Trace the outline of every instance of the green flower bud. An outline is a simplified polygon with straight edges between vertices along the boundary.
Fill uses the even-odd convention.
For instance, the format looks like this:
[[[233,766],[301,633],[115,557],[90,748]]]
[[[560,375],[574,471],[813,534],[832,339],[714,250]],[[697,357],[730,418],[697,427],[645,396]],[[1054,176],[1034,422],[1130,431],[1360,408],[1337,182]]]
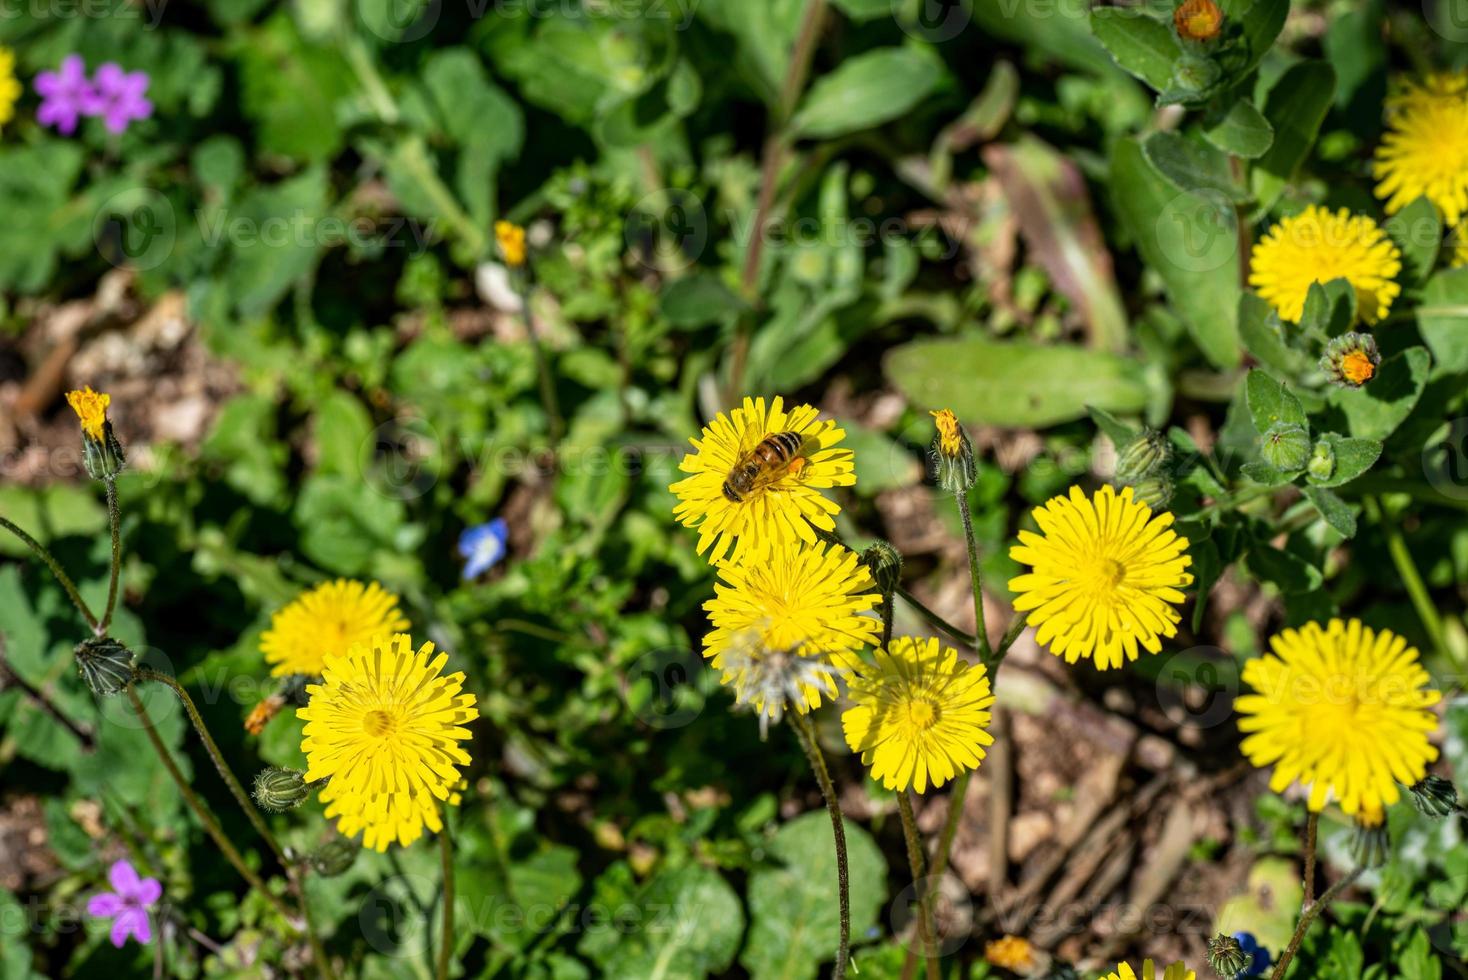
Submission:
[[[308,855],[307,862],[313,871],[325,877],[333,877],[344,873],[351,868],[361,850],[360,844],[353,839],[338,836],[317,848]]]
[[[109,697],[123,692],[134,679],[133,653],[120,643],[109,637],[95,637],[84,641],[75,648],[74,655],[82,678],[93,693],[101,697]]]
[[[1390,849],[1390,840],[1384,818],[1380,817],[1379,822],[1371,823],[1358,820],[1350,842],[1350,853],[1353,860],[1360,866],[1370,868],[1385,865]]]
[[[1458,794],[1456,788],[1450,781],[1435,775],[1430,775],[1410,787],[1410,796],[1415,807],[1426,816],[1437,818],[1447,817],[1459,809]]]
[[[1305,467],[1310,457],[1311,443],[1304,426],[1292,423],[1274,423],[1261,439],[1261,455],[1265,462],[1284,473],[1297,472]]]
[[[1146,428],[1121,450],[1116,469],[1116,477],[1123,484],[1133,485],[1158,471],[1168,463],[1171,457],[1172,447],[1164,434],[1151,428]]]
[[[302,772],[297,770],[269,767],[258,774],[254,782],[253,796],[258,806],[263,810],[275,813],[283,812],[299,806],[310,794]]]
[[[89,476],[95,480],[104,481],[113,479],[122,472],[126,464],[126,455],[109,422],[104,425],[103,438],[99,440],[84,435],[83,442],[84,453],[83,462]]]
[[[1245,953],[1238,939],[1233,936],[1220,934],[1211,938],[1207,945],[1207,958],[1211,968],[1225,980],[1233,980],[1251,964],[1253,957]]]
[[[1132,485],[1134,498],[1155,510],[1165,509],[1172,499],[1175,491],[1174,481],[1165,473],[1159,472]]]
[[[861,561],[867,568],[882,595],[886,597],[892,595],[900,583],[903,560],[899,551],[887,541],[878,540],[862,552]]]
[[[1319,363],[1320,367],[1337,386],[1359,389],[1375,377],[1381,361],[1379,350],[1373,337],[1369,334],[1349,332],[1332,339],[1327,344]]]
[[[940,487],[948,492],[958,494],[965,493],[976,481],[976,465],[971,444],[956,416],[950,409],[930,413],[936,418],[937,433],[930,448],[929,456],[934,465],[936,478]]]
[[[1189,92],[1200,92],[1210,88],[1220,77],[1223,70],[1210,58],[1186,54],[1175,62],[1172,84],[1175,88]]]
[[[1323,440],[1314,445],[1307,467],[1308,475],[1313,479],[1322,481],[1330,479],[1334,472],[1335,466],[1335,454],[1331,445]]]

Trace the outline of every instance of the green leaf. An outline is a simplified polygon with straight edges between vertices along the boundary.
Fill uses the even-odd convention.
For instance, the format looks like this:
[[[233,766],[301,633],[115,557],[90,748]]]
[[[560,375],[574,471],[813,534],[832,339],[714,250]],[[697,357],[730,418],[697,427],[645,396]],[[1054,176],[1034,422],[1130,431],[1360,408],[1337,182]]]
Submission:
[[[1415,310],[1421,335],[1439,368],[1456,373],[1468,372],[1468,267],[1442,271],[1429,280],[1424,289],[1422,304]]]
[[[1402,980],[1441,980],[1443,974],[1441,962],[1433,951],[1427,934],[1422,928],[1414,930],[1410,939],[1400,953],[1398,964]]]
[[[1431,356],[1425,347],[1411,347],[1383,361],[1375,378],[1360,389],[1333,389],[1328,400],[1343,412],[1348,420],[1350,432],[1358,438],[1384,440],[1404,422],[1417,403],[1426,384],[1431,364]]]
[[[1271,207],[1292,179],[1314,143],[1334,96],[1335,74],[1330,65],[1322,61],[1306,61],[1292,66],[1276,81],[1267,98],[1264,115],[1274,131],[1274,141],[1268,152],[1251,167],[1251,185],[1261,210]]]
[[[304,481],[295,508],[295,522],[300,532],[299,546],[307,557],[334,572],[344,575],[360,575],[369,572],[377,552],[407,551],[422,534],[404,534],[405,509],[402,501],[388,497],[358,478],[332,475],[316,475]]]
[[[1275,487],[1282,486],[1292,483],[1299,474],[1299,470],[1289,473],[1279,470],[1264,461],[1255,460],[1244,463],[1241,467],[1241,472],[1254,483],[1267,487]]]
[[[1248,192],[1234,181],[1228,157],[1212,145],[1171,132],[1159,132],[1151,135],[1143,142],[1143,152],[1148,162],[1181,191],[1218,192],[1237,204],[1248,200]]]
[[[833,0],[834,4],[845,15],[855,21],[863,22],[893,15],[893,6],[891,0]]]
[[[56,272],[57,252],[63,246],[63,218],[74,210],[84,210],[85,201],[71,198],[71,190],[86,157],[80,144],[51,139],[29,146],[6,145],[0,152],[0,203],[8,218],[0,226],[0,286],[28,293],[41,290]],[[84,211],[89,238],[95,207]]]
[[[767,103],[774,104],[779,96],[805,4],[804,0],[775,0],[754,4],[744,0],[702,0],[694,6],[697,16],[718,29],[732,34],[736,39],[734,66],[739,75],[744,76]]]
[[[1087,413],[1100,430],[1104,432],[1117,448],[1120,449],[1130,443],[1137,435],[1139,430],[1121,421],[1105,410],[1088,404],[1086,408]]]
[[[820,964],[832,958],[839,939],[836,860],[831,825],[826,812],[813,811],[784,824],[767,849],[784,867],[755,871],[750,878],[748,893],[752,923],[740,962],[755,980],[808,980],[817,976]],[[851,881],[870,885],[851,889],[851,936],[860,937],[875,924],[887,897],[882,886],[888,872],[880,852],[866,830],[847,822],[846,829]]]
[[[1090,22],[1093,34],[1105,47],[1120,67],[1160,92],[1170,88],[1175,65],[1182,52],[1172,28],[1134,7],[1099,7],[1092,10]]]
[[[1269,51],[1285,25],[1290,9],[1291,0],[1221,0],[1220,6],[1224,14],[1226,24],[1231,21],[1242,24],[1247,58],[1242,64],[1230,64],[1229,68],[1235,77],[1243,78],[1258,65]]]
[[[1249,569],[1257,578],[1275,584],[1285,595],[1308,593],[1319,589],[1324,581],[1321,570],[1291,552],[1274,547],[1262,540],[1249,549],[1245,560]]]
[[[1247,159],[1259,158],[1272,146],[1274,139],[1274,129],[1261,112],[1247,99],[1240,98],[1233,102],[1226,113],[1203,129],[1203,136],[1214,146],[1223,152]]]
[[[1277,374],[1295,378],[1310,366],[1312,360],[1305,353],[1288,346],[1279,316],[1267,302],[1251,291],[1243,291],[1240,296],[1239,313],[1239,329],[1244,348],[1261,364]]]
[[[468,48],[459,47],[438,51],[429,58],[422,69],[422,81],[432,97],[445,131],[462,146],[472,146],[495,164],[515,157],[521,150],[524,137],[523,113],[513,99],[493,83],[477,55]]]
[[[260,151],[307,162],[323,162],[335,155],[343,144],[343,132],[338,122],[337,101],[346,98],[355,86],[352,72],[336,47],[309,43],[300,36],[290,12],[281,9],[257,29],[235,33],[233,46],[239,63],[242,107],[255,126]]]
[[[334,474],[357,478],[363,476],[365,456],[372,449],[366,443],[372,431],[371,416],[358,399],[344,391],[334,390],[317,406],[314,416],[315,447],[317,460],[316,471],[322,474]]]
[[[794,133],[803,138],[826,139],[867,129],[900,117],[927,98],[939,85],[946,73],[942,62],[927,49],[909,46],[877,49],[842,62],[840,66],[814,83],[791,123]]]
[[[1125,357],[1067,346],[1045,347],[1021,343],[998,343],[980,336],[957,339],[918,340],[889,351],[884,362],[886,375],[916,403],[933,408],[949,407],[969,424],[1042,427],[1082,418],[1090,405],[1115,412],[1138,413],[1146,406],[1148,394],[1140,363]]]
[[[1317,485],[1308,485],[1302,488],[1304,496],[1308,499],[1329,525],[1347,539],[1354,537],[1357,529],[1357,521],[1355,513],[1342,499],[1329,490]]]
[[[1329,337],[1344,333],[1356,322],[1358,297],[1354,288],[1348,280],[1339,278],[1322,285],[1319,281],[1310,284],[1299,327],[1306,334],[1319,334]]]
[[[1215,192],[1181,192],[1148,162],[1139,143],[1129,138],[1115,142],[1111,159],[1111,185],[1116,207],[1147,263],[1162,276],[1170,300],[1208,360],[1219,368],[1233,368],[1241,359],[1237,322],[1239,283],[1238,227],[1236,210],[1227,197]]]
[[[1325,479],[1307,478],[1309,483],[1321,487],[1338,487],[1350,482],[1370,469],[1380,457],[1383,447],[1380,441],[1373,439],[1350,438],[1334,433],[1324,433],[1319,441],[1329,444],[1334,454],[1334,466],[1330,477]]]
[[[328,180],[325,168],[313,168],[287,180],[254,190],[241,198],[236,211],[221,210],[212,217],[213,225],[203,230],[210,246],[228,242],[230,257],[222,273],[231,299],[242,318],[255,318],[268,312],[296,282],[314,268],[325,241],[320,218],[326,213]]]
[[[662,313],[672,326],[682,329],[692,329],[719,322],[729,317],[739,315],[748,305],[722,281],[718,275],[712,272],[701,270],[673,282],[663,289],[660,299]]]
[[[1263,436],[1275,423],[1299,424],[1309,431],[1309,422],[1298,398],[1283,385],[1264,371],[1252,369],[1247,376],[1245,384],[1246,400],[1256,431]]]
[[[606,905],[622,915],[636,914],[637,928],[588,929],[577,950],[601,966],[598,975],[609,980],[695,979],[725,972],[731,966],[744,931],[744,913],[737,895],[718,873],[694,863],[661,871],[644,886],[628,894],[611,895]],[[603,900],[605,874],[598,881],[597,900]],[[618,882],[619,890],[627,887],[626,882]]]
[[[1430,275],[1436,264],[1443,237],[1443,227],[1440,215],[1430,200],[1424,196],[1417,199],[1385,222],[1384,228],[1402,252],[1403,268],[1400,278],[1405,285],[1420,283]]]

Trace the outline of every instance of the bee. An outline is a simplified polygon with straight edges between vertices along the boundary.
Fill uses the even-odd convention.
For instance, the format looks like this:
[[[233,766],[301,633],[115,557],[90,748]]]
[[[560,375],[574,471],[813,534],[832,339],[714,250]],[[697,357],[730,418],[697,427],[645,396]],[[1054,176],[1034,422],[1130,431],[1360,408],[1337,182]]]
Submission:
[[[804,443],[804,437],[795,431],[783,431],[769,434],[749,451],[741,455],[722,484],[722,492],[725,498],[734,503],[742,502],[748,495],[787,474],[798,473],[807,461],[798,454]]]

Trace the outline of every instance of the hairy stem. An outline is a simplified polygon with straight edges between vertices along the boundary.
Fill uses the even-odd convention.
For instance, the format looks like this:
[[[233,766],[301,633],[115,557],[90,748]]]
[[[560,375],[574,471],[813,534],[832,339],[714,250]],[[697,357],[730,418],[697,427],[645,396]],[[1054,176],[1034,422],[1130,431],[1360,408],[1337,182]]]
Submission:
[[[843,818],[838,798],[823,755],[817,742],[814,728],[808,716],[793,710],[789,715],[802,747],[820,786],[832,826],[837,862],[840,935],[836,961],[832,971],[832,980],[844,980],[849,959],[850,937],[850,904],[848,855]]]
[[[81,614],[91,629],[97,630],[98,621],[80,595],[72,581],[48,549],[16,524],[0,515],[0,527],[9,531],[22,541],[45,563]]]
[[[439,835],[442,876],[442,900],[443,904],[442,931],[437,967],[437,980],[447,980],[454,945],[455,929],[455,884],[452,840],[448,820],[448,812],[443,814],[443,828]]]
[[[96,635],[105,635],[110,625],[115,608],[117,598],[120,576],[121,551],[120,546],[120,517],[115,478],[109,477],[105,482],[111,540],[110,575],[108,595],[104,612],[99,624],[95,628]]]
[[[981,661],[992,674],[995,666],[995,656],[988,639],[983,603],[982,580],[978,549],[966,493],[955,491],[954,498],[961,517],[967,547],[976,626],[975,636]]]
[[[908,591],[900,586],[896,590],[896,594],[900,597],[934,628],[946,634],[952,639],[968,649],[977,651],[977,641],[974,636],[954,626],[929,608]]]
[[[1318,814],[1312,811],[1307,818],[1304,863],[1303,903],[1306,907],[1313,902],[1314,896],[1316,856],[1317,848]]]
[[[910,796],[906,789],[897,793],[902,826],[906,843],[910,871],[913,876],[917,909],[917,929],[923,949],[923,960],[928,980],[938,980],[938,974],[931,918],[931,907],[927,898],[926,877],[922,846],[917,829]]]

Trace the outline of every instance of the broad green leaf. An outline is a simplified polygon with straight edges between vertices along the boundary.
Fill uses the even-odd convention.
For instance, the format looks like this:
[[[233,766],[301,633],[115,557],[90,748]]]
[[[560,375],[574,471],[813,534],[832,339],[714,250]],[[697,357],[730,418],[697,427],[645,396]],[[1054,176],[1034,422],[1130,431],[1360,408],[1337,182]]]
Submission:
[[[1237,214],[1228,197],[1217,192],[1181,192],[1148,162],[1138,141],[1120,138],[1114,145],[1111,161],[1111,185],[1116,208],[1149,265],[1161,275],[1174,308],[1187,325],[1191,335],[1210,362],[1221,368],[1233,368],[1241,359],[1237,322],[1240,267]]]
[[[694,5],[698,17],[720,30],[733,35],[737,40],[733,62],[738,74],[745,77],[767,103],[774,104],[779,97],[806,0],[771,0],[753,4],[745,0],[701,0]]]
[[[290,13],[282,8],[258,28],[232,35],[239,66],[243,109],[254,125],[260,151],[307,162],[323,162],[334,156],[344,143],[336,104],[352,92],[356,84],[350,68],[335,45],[309,43],[301,37]]]
[[[1307,477],[1308,482],[1319,487],[1338,487],[1350,482],[1370,469],[1380,456],[1383,448],[1380,441],[1373,439],[1350,438],[1334,433],[1324,433],[1319,441],[1329,445],[1334,455],[1334,463],[1330,476],[1323,478]]]
[[[1301,471],[1285,472],[1277,469],[1266,462],[1257,460],[1244,463],[1241,468],[1243,475],[1253,482],[1262,486],[1271,487],[1283,486],[1292,483]]]
[[[1415,310],[1421,335],[1431,352],[1439,369],[1457,373],[1468,372],[1468,267],[1441,271],[1426,283],[1422,304]]]
[[[1307,335],[1337,336],[1349,330],[1356,322],[1358,297],[1354,288],[1348,280],[1339,278],[1322,285],[1319,281],[1310,284],[1298,328]]]
[[[1367,85],[1380,73],[1386,62],[1387,48],[1382,42],[1382,0],[1361,0],[1352,6],[1337,11],[1330,19],[1323,42],[1324,53],[1338,76],[1336,107],[1343,110],[1348,109],[1359,89],[1362,97],[1358,104],[1363,104],[1373,96],[1379,96],[1384,86]]]
[[[1307,562],[1292,552],[1273,547],[1266,542],[1260,541],[1248,550],[1245,560],[1250,572],[1259,579],[1274,584],[1286,595],[1295,595],[1312,592],[1320,588],[1323,582],[1323,575],[1319,568]]]
[[[844,61],[838,68],[815,81],[791,123],[794,133],[803,138],[825,139],[867,129],[900,117],[927,98],[942,82],[945,72],[942,62],[928,50],[912,46],[877,49]]]
[[[72,187],[86,158],[81,144],[52,139],[27,146],[17,146],[9,139],[0,149],[0,200],[8,219],[0,225],[0,286],[28,293],[41,290],[56,272],[57,252],[63,247],[65,215],[86,205],[82,198],[72,199]],[[87,236],[89,240],[95,207],[85,210]]]
[[[1317,485],[1306,485],[1302,490],[1304,495],[1332,528],[1346,538],[1354,538],[1357,528],[1357,521],[1355,513],[1341,498],[1329,490]]]
[[[1268,152],[1251,167],[1252,188],[1261,208],[1266,209],[1272,206],[1292,179],[1314,143],[1334,96],[1335,74],[1330,65],[1322,61],[1306,61],[1293,66],[1276,81],[1267,98],[1264,115],[1274,131],[1274,141]]]
[[[222,272],[231,300],[242,318],[250,319],[266,314],[295,283],[311,272],[326,244],[325,227],[321,222],[327,207],[328,179],[325,168],[312,168],[290,179],[252,191],[241,198],[236,211],[219,210],[213,217],[213,224],[203,230],[208,245],[229,245],[229,258]]]
[[[835,6],[845,15],[855,21],[860,22],[891,16],[893,12],[893,5],[891,0],[833,0]]]
[[[1244,349],[1260,363],[1275,373],[1287,377],[1297,377],[1311,365],[1311,358],[1303,352],[1288,345],[1280,319],[1269,304],[1252,291],[1243,291],[1240,296],[1239,317],[1239,330]]]
[[[611,980],[698,980],[711,974],[721,975],[731,966],[744,932],[745,918],[738,896],[718,873],[692,862],[679,868],[660,871],[651,881],[627,894],[608,895],[609,906],[625,916],[635,914],[638,928],[616,928],[613,923],[599,929],[587,929],[577,949],[601,967],[597,975]],[[603,881],[598,879],[597,901],[603,898]]]
[[[1405,284],[1410,285],[1422,282],[1431,274],[1436,263],[1443,238],[1443,226],[1438,211],[1428,198],[1420,197],[1385,222],[1384,228],[1402,252],[1403,268],[1399,279]]]
[[[1111,440],[1118,450],[1130,443],[1137,435],[1139,430],[1123,422],[1110,413],[1097,407],[1087,405],[1087,413],[1100,430],[1104,432]]]
[[[1249,159],[1258,158],[1268,151],[1274,140],[1274,129],[1256,107],[1246,99],[1238,98],[1221,117],[1204,128],[1203,135],[1213,146],[1226,153]]]
[[[669,323],[681,329],[692,329],[719,322],[728,317],[739,315],[748,305],[713,272],[699,271],[664,286],[660,299],[662,313]]]
[[[1173,132],[1159,132],[1151,135],[1143,143],[1143,152],[1148,162],[1181,191],[1217,192],[1236,203],[1242,203],[1249,198],[1248,192],[1237,184],[1232,175],[1229,158],[1214,146]]]
[[[752,873],[748,891],[752,922],[740,962],[755,980],[810,980],[818,975],[821,963],[833,958],[839,937],[836,862],[831,824],[826,812],[809,812],[784,825],[769,844],[769,853],[784,866]],[[858,826],[848,823],[846,829],[851,881],[869,884],[851,889],[851,936],[863,936],[875,923],[887,897],[881,884],[886,878],[885,861],[869,834]]]
[[[1091,11],[1091,29],[1120,67],[1160,92],[1170,88],[1176,62],[1183,52],[1171,28],[1138,8],[1124,7],[1098,7]]]
[[[1045,347],[1021,343],[1000,343],[981,337],[914,341],[888,352],[884,365],[887,376],[916,403],[932,408],[949,407],[969,424],[1042,427],[1084,417],[1089,405],[1120,413],[1138,413],[1146,406],[1148,393],[1141,365],[1130,358],[1068,346]]]
[[[1247,59],[1241,64],[1229,64],[1228,67],[1235,77],[1244,77],[1256,67],[1269,51],[1285,25],[1290,9],[1291,0],[1221,0],[1220,4],[1226,22],[1242,23]]]
[[[1263,436],[1275,423],[1297,424],[1309,431],[1309,422],[1298,398],[1283,385],[1264,371],[1254,370],[1247,375],[1245,386],[1247,403],[1256,431]]]
[[[372,430],[371,416],[358,399],[345,391],[334,390],[317,405],[313,416],[316,454],[316,472],[324,474],[335,474],[360,479],[364,472],[365,455],[372,449],[366,444]]]
[[[1364,439],[1384,440],[1404,422],[1417,403],[1426,384],[1431,364],[1431,356],[1425,347],[1411,347],[1383,361],[1375,378],[1360,389],[1334,389],[1328,400],[1346,415],[1352,435]]]
[[[337,475],[316,475],[303,482],[295,508],[295,521],[300,533],[299,548],[309,559],[336,573],[351,576],[369,573],[375,555],[380,551],[389,552],[406,550],[416,543],[421,531],[414,532],[403,526],[405,515],[402,501],[388,497],[360,479]]]
[[[1001,39],[1030,52],[1041,53],[1059,64],[1085,72],[1120,78],[1121,73],[1112,57],[1093,34],[1087,4],[1053,4],[1020,2],[1016,0],[964,0],[946,5],[933,3],[929,0],[899,0],[903,12],[898,21],[907,30],[916,29],[932,42],[951,39],[976,28],[983,36]],[[1130,101],[1141,92],[1124,91],[1109,81],[1111,95]],[[1144,102],[1140,108],[1151,108]]]

